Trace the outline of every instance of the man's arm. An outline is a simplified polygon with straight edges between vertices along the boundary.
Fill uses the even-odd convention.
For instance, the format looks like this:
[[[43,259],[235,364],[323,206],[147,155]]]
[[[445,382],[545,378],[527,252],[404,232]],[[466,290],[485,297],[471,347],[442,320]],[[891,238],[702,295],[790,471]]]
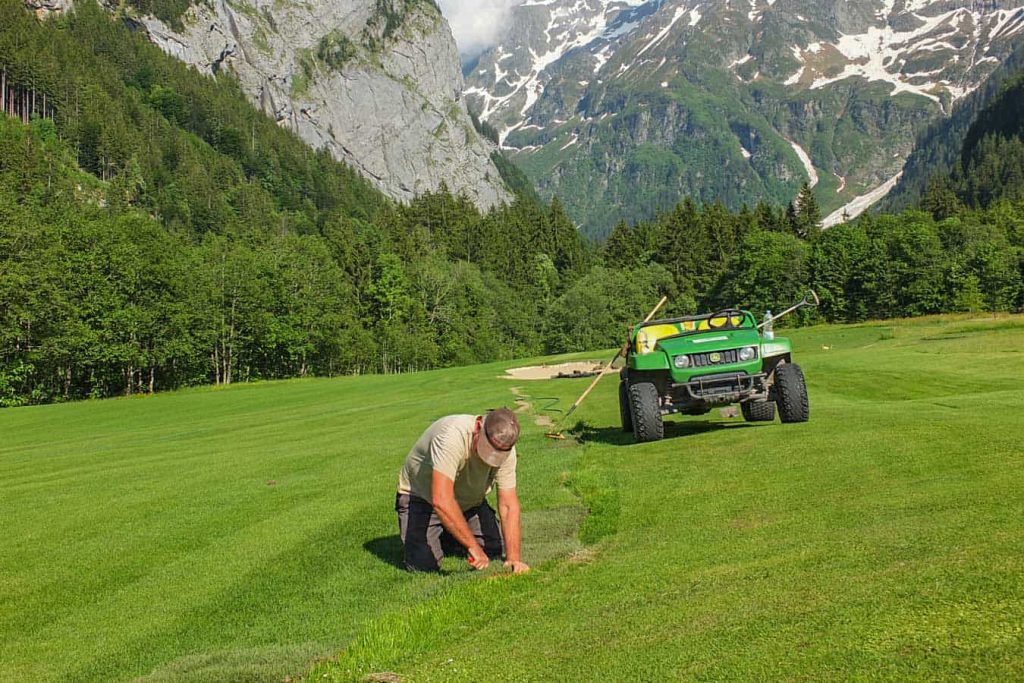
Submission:
[[[519,499],[515,488],[504,489],[498,488],[498,504],[501,523],[506,549],[506,555],[505,566],[510,568],[517,574],[529,571],[529,566],[521,560],[521,519]]]
[[[454,497],[454,481],[447,476],[435,470],[432,474],[432,503],[445,529],[462,545],[466,548],[469,554],[469,563],[476,569],[485,569],[489,562],[487,555],[478,543],[468,525],[460,507]]]

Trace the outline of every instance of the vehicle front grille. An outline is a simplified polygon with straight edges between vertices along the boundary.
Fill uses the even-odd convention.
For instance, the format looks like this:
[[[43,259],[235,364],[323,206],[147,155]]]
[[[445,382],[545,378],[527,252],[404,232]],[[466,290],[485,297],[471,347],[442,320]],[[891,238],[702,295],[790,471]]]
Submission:
[[[690,355],[691,363],[690,368],[699,368],[734,363],[738,362],[738,348],[729,350],[717,352],[696,353]],[[717,356],[718,360],[712,360],[712,356]]]

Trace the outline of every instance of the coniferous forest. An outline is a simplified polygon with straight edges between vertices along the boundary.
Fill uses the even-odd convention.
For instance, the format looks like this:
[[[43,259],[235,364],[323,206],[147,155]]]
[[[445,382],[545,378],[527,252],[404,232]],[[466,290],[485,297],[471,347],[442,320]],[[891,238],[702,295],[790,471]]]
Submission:
[[[622,340],[625,322],[638,320],[663,292],[670,295],[670,314],[740,305],[759,312],[791,303],[813,286],[823,306],[795,321],[853,321],[954,311],[1016,311],[1024,305],[1024,145],[1019,124],[1021,79],[1012,80],[970,130],[960,165],[950,176],[932,178],[918,211],[873,216],[822,231],[819,210],[808,187],[789,207],[759,206],[737,212],[687,201],[643,224],[620,224],[602,245],[585,242],[557,200],[543,206],[507,162],[501,165],[520,198],[485,214],[443,188],[403,206],[388,200],[352,170],[306,144],[251,107],[229,74],[210,79],[175,61],[90,2],[77,3],[75,12],[42,24],[16,0],[0,0],[0,349],[0,406],[143,393],[192,385],[320,375],[408,371],[541,354],[612,347]]]

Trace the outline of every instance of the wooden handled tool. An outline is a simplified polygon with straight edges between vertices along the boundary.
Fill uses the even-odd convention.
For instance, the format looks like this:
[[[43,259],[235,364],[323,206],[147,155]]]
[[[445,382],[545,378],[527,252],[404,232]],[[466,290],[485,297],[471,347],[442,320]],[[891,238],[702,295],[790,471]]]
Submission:
[[[602,369],[583,393],[574,403],[559,422],[561,426],[575,411],[582,403],[592,391],[618,358],[627,353],[630,339],[623,346]],[[667,301],[668,297],[664,295],[655,307],[654,307],[641,324],[649,322]],[[566,438],[561,433],[564,428],[560,426],[557,430],[546,434],[549,438],[560,439]]]

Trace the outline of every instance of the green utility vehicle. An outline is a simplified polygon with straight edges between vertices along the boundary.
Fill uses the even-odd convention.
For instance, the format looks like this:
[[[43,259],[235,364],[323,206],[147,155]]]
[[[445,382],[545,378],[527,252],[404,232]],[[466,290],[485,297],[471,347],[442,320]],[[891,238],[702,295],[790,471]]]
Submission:
[[[792,360],[790,340],[762,333],[753,315],[745,310],[727,309],[711,314],[651,321],[636,325],[631,332],[619,388],[620,411],[623,430],[633,432],[638,443],[659,440],[664,436],[663,416],[672,414],[703,415],[718,407],[739,403],[745,420],[752,422],[773,422],[777,410],[783,423],[806,422],[809,416],[809,404],[803,373]]]

